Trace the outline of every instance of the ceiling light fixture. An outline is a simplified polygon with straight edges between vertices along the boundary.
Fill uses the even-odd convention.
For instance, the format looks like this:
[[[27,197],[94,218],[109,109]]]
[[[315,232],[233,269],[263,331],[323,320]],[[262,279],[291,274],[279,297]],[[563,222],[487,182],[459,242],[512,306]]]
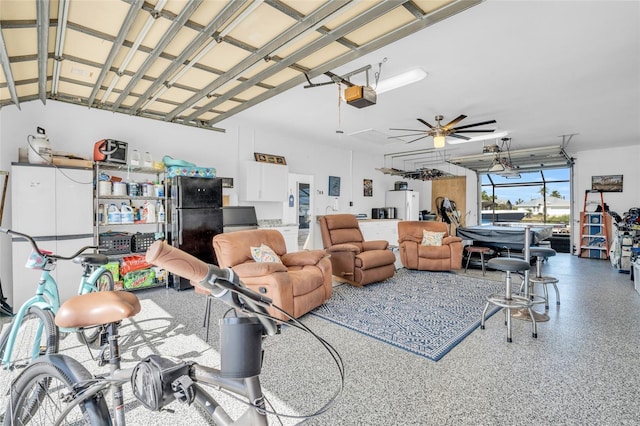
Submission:
[[[375,89],[376,93],[379,94],[384,93],[422,80],[428,75],[423,69],[419,68],[415,68],[408,71],[381,81],[379,81]]]
[[[434,146],[436,148],[444,148],[445,146],[446,138],[444,133],[439,130],[438,130],[437,134],[433,136]]]

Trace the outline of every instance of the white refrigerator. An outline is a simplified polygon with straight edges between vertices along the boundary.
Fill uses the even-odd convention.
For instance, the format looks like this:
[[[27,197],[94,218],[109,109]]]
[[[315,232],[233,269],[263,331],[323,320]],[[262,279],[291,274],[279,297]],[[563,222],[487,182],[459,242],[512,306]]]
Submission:
[[[406,190],[394,190],[392,191],[387,191],[385,198],[385,207],[396,207],[396,219],[411,221],[419,221],[419,193],[414,191]]]
[[[89,169],[67,168],[58,168],[49,166],[14,164],[11,169],[12,213],[11,229],[33,236],[39,247],[63,255],[70,255],[83,246],[93,245],[93,171]],[[23,238],[12,237],[12,305],[14,312],[29,298],[35,293],[41,271],[25,268],[26,259],[31,252],[31,244]],[[76,294],[82,273],[81,267],[73,262],[63,260],[58,262],[56,268],[52,273],[59,286],[60,297],[63,301]]]

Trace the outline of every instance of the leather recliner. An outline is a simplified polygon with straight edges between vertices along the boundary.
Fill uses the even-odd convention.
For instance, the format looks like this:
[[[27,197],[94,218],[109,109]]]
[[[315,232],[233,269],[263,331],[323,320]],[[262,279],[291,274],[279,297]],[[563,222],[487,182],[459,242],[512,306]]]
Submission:
[[[293,317],[298,318],[324,303],[332,294],[332,283],[331,264],[327,255],[323,250],[305,250],[287,254],[284,238],[279,231],[271,229],[257,229],[218,234],[213,239],[213,246],[220,268],[230,267],[247,287],[271,299],[275,305],[281,308]],[[264,243],[279,256],[282,262],[257,262],[252,258],[251,247],[259,247]],[[287,321],[287,317],[271,307],[269,313],[275,317]]]
[[[448,271],[462,268],[462,239],[459,237],[449,236],[447,224],[440,222],[418,221],[399,221],[398,226],[399,248],[401,261],[404,266],[409,269],[433,271]],[[437,232],[444,233],[441,244],[434,246],[422,245],[423,235],[424,230],[432,232]]]
[[[395,270],[395,255],[388,249],[388,242],[384,240],[365,241],[359,227],[356,217],[350,214],[336,214],[319,217],[319,221],[324,248],[330,255],[333,273],[336,278],[358,286],[361,286],[393,277]]]

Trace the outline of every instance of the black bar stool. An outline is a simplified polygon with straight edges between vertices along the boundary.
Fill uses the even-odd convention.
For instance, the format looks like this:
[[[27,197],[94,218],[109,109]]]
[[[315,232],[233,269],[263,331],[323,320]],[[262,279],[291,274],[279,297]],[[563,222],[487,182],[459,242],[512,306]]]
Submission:
[[[553,285],[556,295],[556,304],[560,306],[560,297],[558,288],[556,284],[560,281],[556,278],[551,276],[543,276],[541,270],[544,259],[557,255],[555,249],[544,247],[530,247],[530,255],[536,257],[536,273],[534,277],[529,277],[530,293],[535,293],[533,288],[535,284],[541,284],[543,288],[544,294],[545,310],[549,310],[549,301],[547,285]]]
[[[506,289],[504,294],[495,293],[488,296],[486,304],[483,311],[480,328],[484,329],[485,318],[489,307],[492,304],[505,309],[507,332],[507,342],[512,342],[511,329],[511,310],[527,309],[531,318],[532,326],[532,337],[537,339],[537,324],[533,313],[531,309],[532,305],[532,301],[527,297],[512,293],[511,272],[523,272],[529,270],[530,266],[528,262],[520,259],[510,258],[494,258],[487,261],[487,266],[493,269],[505,272],[506,274],[505,281]]]

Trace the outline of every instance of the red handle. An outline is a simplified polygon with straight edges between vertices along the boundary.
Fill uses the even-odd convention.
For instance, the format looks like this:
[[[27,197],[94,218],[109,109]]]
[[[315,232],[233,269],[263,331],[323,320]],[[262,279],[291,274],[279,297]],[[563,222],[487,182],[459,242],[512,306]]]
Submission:
[[[151,264],[156,265],[165,269],[170,272],[196,283],[199,283],[207,277],[209,270],[207,263],[177,248],[168,245],[160,241],[155,241],[148,249],[146,253],[146,261]]]

